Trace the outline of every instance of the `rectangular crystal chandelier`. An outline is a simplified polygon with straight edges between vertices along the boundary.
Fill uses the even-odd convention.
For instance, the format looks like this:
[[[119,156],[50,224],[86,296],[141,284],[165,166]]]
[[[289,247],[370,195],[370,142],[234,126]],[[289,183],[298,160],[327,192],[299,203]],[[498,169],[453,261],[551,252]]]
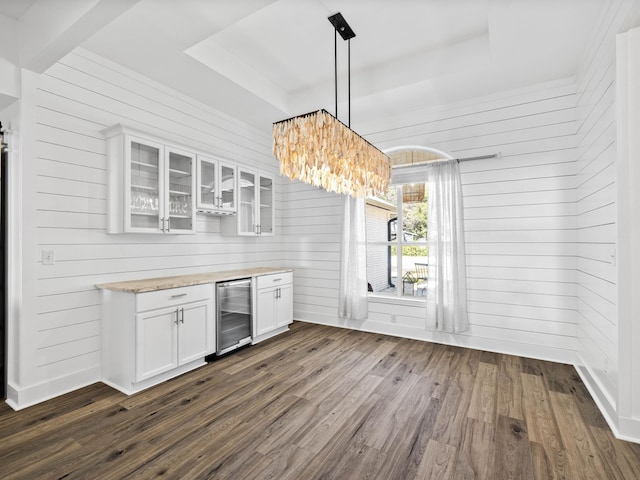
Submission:
[[[330,192],[343,193],[355,197],[374,196],[387,190],[390,176],[390,164],[387,156],[328,112],[324,109],[275,123],[273,129],[273,153],[280,163],[280,173],[291,179],[296,179],[325,189]]]
[[[316,111],[274,123],[273,128],[273,152],[280,164],[280,173],[284,176],[326,189],[327,191],[350,195],[354,197],[375,196],[387,191],[391,170],[389,157],[324,109]],[[328,18],[335,28],[335,39],[339,32],[344,40],[349,41],[356,35],[339,12]],[[350,116],[350,53],[349,55],[349,118]],[[337,113],[337,63],[336,65],[336,109]],[[335,49],[337,59],[337,42]]]

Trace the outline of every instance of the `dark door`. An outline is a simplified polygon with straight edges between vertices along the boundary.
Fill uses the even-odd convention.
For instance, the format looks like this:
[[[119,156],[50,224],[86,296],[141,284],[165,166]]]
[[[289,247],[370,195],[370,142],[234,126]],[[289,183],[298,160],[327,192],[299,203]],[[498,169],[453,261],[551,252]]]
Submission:
[[[6,262],[6,238],[7,186],[8,152],[2,134],[2,126],[0,122],[0,148],[1,152],[0,173],[0,391],[2,400],[6,398],[7,366],[7,357],[6,338],[7,326],[6,303],[6,283],[7,279]]]

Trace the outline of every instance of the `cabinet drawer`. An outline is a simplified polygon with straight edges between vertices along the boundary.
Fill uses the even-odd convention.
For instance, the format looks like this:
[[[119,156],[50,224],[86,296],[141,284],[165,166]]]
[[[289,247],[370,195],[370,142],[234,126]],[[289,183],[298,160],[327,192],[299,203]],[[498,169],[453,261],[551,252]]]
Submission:
[[[162,308],[170,306],[183,304],[198,301],[210,299],[213,294],[213,286],[210,284],[197,285],[160,290],[137,294],[136,299],[136,311],[139,312],[151,309]]]
[[[292,283],[292,272],[287,272],[283,273],[257,276],[257,288],[259,289],[279,286]]]

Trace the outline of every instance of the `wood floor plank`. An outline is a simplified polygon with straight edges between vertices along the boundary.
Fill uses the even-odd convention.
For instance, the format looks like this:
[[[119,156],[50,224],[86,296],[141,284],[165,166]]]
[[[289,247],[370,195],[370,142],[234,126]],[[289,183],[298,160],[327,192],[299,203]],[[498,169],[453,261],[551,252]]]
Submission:
[[[538,442],[544,446],[556,449],[562,449],[564,448],[558,427],[549,398],[549,393],[546,388],[542,376],[526,374],[521,375],[523,388],[524,400],[525,416],[528,428],[528,436],[531,441]]]
[[[484,362],[480,362],[475,380],[467,416],[487,423],[494,423],[496,412],[497,390],[497,366],[494,364],[489,364]]]
[[[307,450],[317,453],[341,430],[345,428],[345,424],[355,415],[368,398],[374,398],[377,400],[380,397],[372,394],[382,380],[382,376],[368,375],[355,385],[353,389],[345,396],[341,400],[339,404],[322,419],[316,423],[312,432],[295,442],[298,446]]]
[[[456,462],[456,466],[453,478],[459,480],[495,480],[495,476],[493,459],[495,454],[495,426],[493,421],[490,423],[477,420],[471,418],[467,420],[462,441],[458,451]]]
[[[499,415],[496,427],[495,463],[494,465],[496,478],[504,480],[534,480],[533,470],[529,440],[525,423],[521,420],[511,418]]]
[[[563,441],[571,455],[570,456],[572,469],[581,480],[598,479],[607,478],[607,474],[599,453],[595,447],[595,443],[588,428],[584,423],[581,415],[573,397],[569,395],[555,392],[548,392],[555,411]]]
[[[456,448],[450,445],[444,444],[434,440],[430,440],[428,444],[417,472],[416,479],[425,480],[447,480],[451,478],[455,468]]]
[[[380,400],[376,406],[376,415],[371,417],[370,423],[363,426],[366,436],[365,442],[367,446],[380,450],[387,450],[389,444],[395,442],[400,433],[405,431],[407,423],[415,420],[416,413],[420,411],[421,406],[426,399],[420,384],[421,376],[410,374],[408,378],[395,392],[393,386],[386,391],[377,390]]]
[[[303,479],[351,479],[402,480],[418,478],[575,480],[640,478],[640,446],[615,439],[574,369],[570,366],[339,328],[294,322],[290,331],[212,362],[198,369],[129,397],[99,383],[18,412],[0,406],[0,479],[90,479],[189,478],[298,480]]]
[[[466,374],[460,375],[448,382],[447,392],[446,392],[434,430],[433,439],[451,445],[459,445],[464,434],[464,428],[466,424],[469,406],[473,392],[473,386],[475,383],[475,378]]]
[[[524,420],[523,397],[523,393],[521,375],[521,365],[520,358],[509,355],[499,355],[497,381],[497,415],[501,415],[522,420]]]
[[[599,451],[605,467],[608,472],[608,478],[615,479],[640,478],[640,445],[627,442],[616,439],[608,428],[590,427],[590,432]]]
[[[397,479],[416,478],[417,470],[421,462],[428,443],[432,437],[442,405],[442,399],[424,395],[420,395],[416,400],[415,416],[413,421],[406,423],[393,440],[385,443],[382,452],[387,459],[375,478],[380,479]]]
[[[572,469],[568,462],[568,456],[565,450],[556,449],[544,446],[536,442],[530,442],[530,447],[532,459],[533,474],[536,480],[569,480],[574,479],[579,480],[579,478],[575,477]]]

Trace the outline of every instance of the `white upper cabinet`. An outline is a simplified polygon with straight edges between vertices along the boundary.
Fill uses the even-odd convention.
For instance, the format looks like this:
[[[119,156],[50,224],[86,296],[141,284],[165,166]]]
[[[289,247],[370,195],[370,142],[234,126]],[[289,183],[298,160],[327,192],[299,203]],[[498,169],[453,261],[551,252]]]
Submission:
[[[200,211],[208,213],[229,214],[234,214],[237,210],[236,186],[237,182],[237,168],[234,166],[214,158],[201,155],[197,155],[197,191],[196,208]]]
[[[222,233],[231,235],[266,236],[274,235],[274,178],[257,172],[239,168],[238,175],[238,204],[237,215],[223,219],[222,228]]]
[[[190,234],[195,233],[195,173],[196,157],[194,153],[164,144],[161,140],[137,134],[119,124],[104,131],[107,141],[108,167],[108,233],[129,233]]]

